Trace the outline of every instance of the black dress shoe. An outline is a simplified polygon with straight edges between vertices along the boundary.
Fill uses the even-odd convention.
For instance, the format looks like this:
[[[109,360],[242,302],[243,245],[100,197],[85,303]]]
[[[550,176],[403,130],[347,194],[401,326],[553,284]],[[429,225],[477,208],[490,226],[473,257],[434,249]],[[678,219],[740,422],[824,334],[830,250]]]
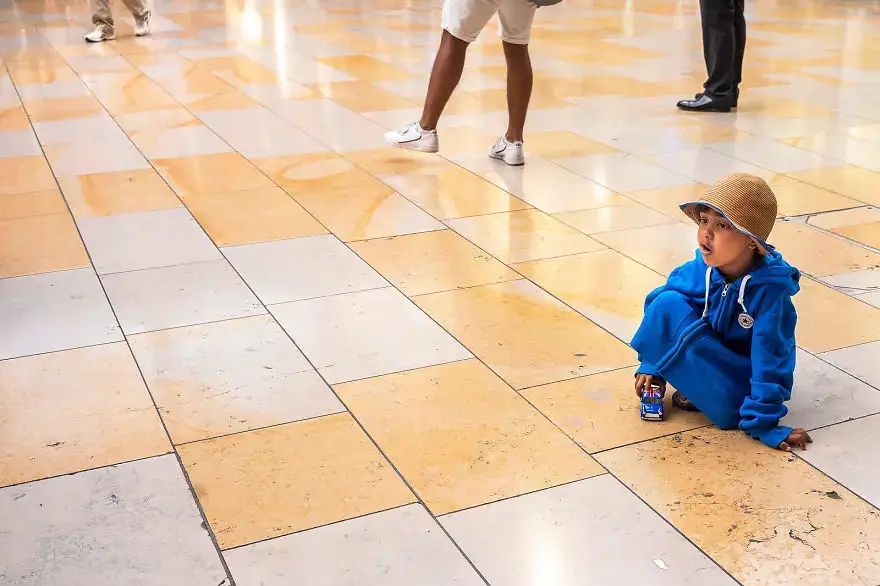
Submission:
[[[734,109],[738,107],[738,100],[740,93],[739,88],[736,88],[731,106]],[[705,94],[699,93],[695,94],[694,100],[698,100]]]
[[[677,107],[682,110],[696,112],[731,112],[732,104],[730,100],[713,98],[699,93],[693,100],[683,100],[677,103]]]

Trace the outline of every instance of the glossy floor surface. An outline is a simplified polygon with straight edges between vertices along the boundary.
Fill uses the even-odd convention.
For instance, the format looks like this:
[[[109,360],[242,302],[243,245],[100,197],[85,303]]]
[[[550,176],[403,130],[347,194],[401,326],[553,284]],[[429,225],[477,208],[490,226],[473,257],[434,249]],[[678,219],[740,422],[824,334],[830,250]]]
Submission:
[[[536,83],[526,137],[528,165],[511,169],[485,155],[506,122],[504,59],[493,22],[470,52],[464,78],[441,123],[439,156],[385,149],[381,134],[416,119],[439,37],[440,0],[158,0],[150,38],[134,39],[130,14],[115,4],[118,40],[89,47],[81,41],[91,21],[84,2],[0,0],[0,585],[325,586],[817,585],[880,585],[880,476],[874,455],[880,436],[880,139],[880,5],[864,2],[750,0],[746,79],[737,113],[699,116],[676,112],[675,101],[698,92],[703,76],[699,15],[692,0],[573,0],[539,11],[532,46]],[[675,207],[723,174],[737,171],[759,174],[773,184],[783,216],[771,239],[805,275],[797,298],[800,357],[787,424],[807,427],[816,441],[805,454],[773,452],[737,432],[719,432],[698,415],[673,411],[663,423],[641,423],[631,388],[636,356],[626,343],[639,322],[644,296],[695,249],[695,229]]]

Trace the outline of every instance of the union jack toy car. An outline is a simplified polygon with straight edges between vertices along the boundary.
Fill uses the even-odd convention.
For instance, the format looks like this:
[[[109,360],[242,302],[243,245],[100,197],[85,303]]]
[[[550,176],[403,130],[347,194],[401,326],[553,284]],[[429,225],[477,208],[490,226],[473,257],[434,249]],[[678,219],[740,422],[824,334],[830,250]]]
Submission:
[[[640,415],[641,419],[647,421],[662,421],[664,418],[664,409],[662,393],[658,385],[651,385],[650,388],[643,391],[641,396]]]

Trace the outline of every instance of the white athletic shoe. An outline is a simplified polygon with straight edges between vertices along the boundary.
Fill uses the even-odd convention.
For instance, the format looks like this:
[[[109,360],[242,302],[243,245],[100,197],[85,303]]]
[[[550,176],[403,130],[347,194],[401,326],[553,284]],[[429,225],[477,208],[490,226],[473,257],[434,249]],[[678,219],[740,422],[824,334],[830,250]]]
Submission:
[[[150,33],[150,28],[151,12],[147,11],[140,17],[135,17],[135,36],[139,37],[149,35]]]
[[[95,43],[100,42],[116,39],[114,30],[103,25],[97,25],[94,31],[85,35],[85,41]]]
[[[436,153],[439,149],[439,142],[436,130],[427,131],[421,128],[419,122],[414,122],[398,130],[385,133],[384,137],[386,142],[395,147],[429,153]]]
[[[525,159],[523,142],[519,141],[511,142],[506,139],[503,135],[496,142],[489,150],[488,154],[492,158],[504,161],[507,165],[514,166],[519,166],[524,165]]]

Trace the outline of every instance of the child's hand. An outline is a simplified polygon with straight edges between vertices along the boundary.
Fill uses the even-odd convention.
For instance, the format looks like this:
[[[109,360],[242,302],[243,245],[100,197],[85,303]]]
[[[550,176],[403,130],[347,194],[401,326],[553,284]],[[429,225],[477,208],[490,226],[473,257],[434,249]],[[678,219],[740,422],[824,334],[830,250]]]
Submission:
[[[636,374],[635,387],[636,395],[641,399],[643,391],[650,388],[653,383],[659,385],[661,396],[665,396],[666,388],[666,382],[653,376],[645,374]]]
[[[780,443],[777,449],[788,452],[790,452],[793,446],[805,450],[806,448],[806,444],[813,441],[807,432],[802,428],[794,428],[786,440]]]

